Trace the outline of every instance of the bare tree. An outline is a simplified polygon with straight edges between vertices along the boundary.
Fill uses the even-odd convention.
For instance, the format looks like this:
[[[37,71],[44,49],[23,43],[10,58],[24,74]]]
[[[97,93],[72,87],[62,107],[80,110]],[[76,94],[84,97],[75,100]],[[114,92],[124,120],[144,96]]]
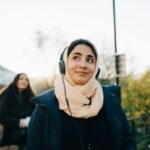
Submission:
[[[105,40],[103,40],[101,48],[100,58],[100,62],[102,69],[101,74],[101,78],[105,79],[109,79],[109,80],[113,79],[115,66],[114,63],[114,56],[112,46],[111,48],[110,44],[107,44]]]
[[[45,33],[41,30],[39,30],[35,32],[36,34],[35,44],[37,45],[37,49],[41,54],[42,55],[44,60],[47,65],[49,64],[49,56],[55,53],[53,52],[55,51],[59,56],[60,51],[62,51],[66,45],[67,41],[66,43],[65,37],[62,31],[58,30],[55,30],[54,33],[48,34],[50,33]]]

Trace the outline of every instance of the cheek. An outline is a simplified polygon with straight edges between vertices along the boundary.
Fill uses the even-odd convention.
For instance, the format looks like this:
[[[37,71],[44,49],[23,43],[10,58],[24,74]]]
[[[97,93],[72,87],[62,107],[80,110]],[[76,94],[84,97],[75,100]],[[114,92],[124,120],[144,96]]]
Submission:
[[[90,68],[89,66],[91,74],[94,74],[96,67],[95,65],[91,65]]]
[[[28,82],[25,82],[26,88],[28,86]]]
[[[19,88],[21,84],[18,80],[17,87]]]
[[[77,63],[77,62],[72,61],[68,63],[67,66],[68,72],[71,72],[75,70],[78,64]]]
[[[20,85],[21,83],[21,81],[18,81],[17,85]]]

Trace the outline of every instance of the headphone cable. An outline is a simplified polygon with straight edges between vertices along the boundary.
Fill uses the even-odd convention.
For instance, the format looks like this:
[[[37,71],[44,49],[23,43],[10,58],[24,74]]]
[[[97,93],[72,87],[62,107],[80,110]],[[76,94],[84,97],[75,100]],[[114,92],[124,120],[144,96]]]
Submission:
[[[66,88],[63,76],[62,74],[62,77],[64,89],[65,98],[67,106],[69,110],[69,112],[73,121],[77,131],[79,138],[80,142],[81,150],[85,150],[84,149],[83,141],[81,136],[79,127],[77,123],[73,117],[72,114],[70,107],[69,102],[67,98],[66,92]]]

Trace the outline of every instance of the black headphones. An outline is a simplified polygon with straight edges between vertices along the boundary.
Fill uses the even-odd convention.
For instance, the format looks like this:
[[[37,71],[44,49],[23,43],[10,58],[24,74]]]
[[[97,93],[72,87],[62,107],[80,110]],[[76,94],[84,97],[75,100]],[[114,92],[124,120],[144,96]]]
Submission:
[[[59,66],[59,70],[61,74],[65,75],[66,71],[65,67],[65,63],[63,59],[63,57],[64,53],[67,48],[67,46],[63,51],[61,55],[60,56]],[[100,72],[100,68],[98,68],[98,70],[96,74],[95,78],[98,79]]]
[[[65,67],[65,63],[63,59],[63,57],[64,53],[67,48],[67,46],[63,51],[61,55],[60,56],[59,66],[59,70],[61,74],[65,75],[66,70]]]
[[[98,68],[95,78],[98,79],[99,75],[100,75],[100,71],[101,71],[99,67]]]

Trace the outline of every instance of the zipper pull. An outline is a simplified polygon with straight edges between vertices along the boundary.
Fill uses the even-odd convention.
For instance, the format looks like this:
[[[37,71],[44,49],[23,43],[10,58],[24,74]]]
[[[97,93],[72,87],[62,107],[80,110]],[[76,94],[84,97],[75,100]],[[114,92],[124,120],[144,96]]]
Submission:
[[[88,150],[93,150],[91,148],[91,144],[89,142],[88,146]]]

